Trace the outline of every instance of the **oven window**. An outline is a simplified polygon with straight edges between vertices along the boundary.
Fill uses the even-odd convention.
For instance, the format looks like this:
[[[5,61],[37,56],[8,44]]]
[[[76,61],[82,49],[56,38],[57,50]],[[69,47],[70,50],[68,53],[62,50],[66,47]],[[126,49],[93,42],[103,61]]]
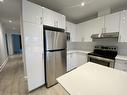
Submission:
[[[88,61],[92,62],[105,66],[110,67],[110,62],[102,61],[104,60],[99,60],[94,58],[90,58],[90,60]]]

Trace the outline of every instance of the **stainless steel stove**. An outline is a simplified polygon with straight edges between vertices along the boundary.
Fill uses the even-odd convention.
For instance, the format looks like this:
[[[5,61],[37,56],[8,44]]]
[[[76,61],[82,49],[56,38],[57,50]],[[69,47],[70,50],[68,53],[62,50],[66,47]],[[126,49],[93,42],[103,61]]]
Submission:
[[[115,57],[117,56],[117,52],[118,48],[115,46],[95,46],[94,51],[92,53],[88,53],[88,61],[91,62],[92,62],[102,65],[109,67],[114,68],[115,62]]]

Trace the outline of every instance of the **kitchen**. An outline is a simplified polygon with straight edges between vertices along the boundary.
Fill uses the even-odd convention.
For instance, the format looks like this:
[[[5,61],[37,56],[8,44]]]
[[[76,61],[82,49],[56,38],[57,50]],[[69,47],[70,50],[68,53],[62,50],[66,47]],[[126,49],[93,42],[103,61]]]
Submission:
[[[67,7],[63,5],[65,8],[58,10],[53,9],[52,4],[56,5],[51,0],[48,6],[46,1],[26,0],[22,0],[21,18],[21,32],[23,48],[23,51],[24,75],[28,88],[28,93],[32,94],[33,93],[46,86],[48,90],[58,85],[64,90],[60,92],[66,95],[99,95],[127,95],[126,91],[127,85],[126,78],[127,80],[127,50],[126,52],[127,44],[126,32],[127,28],[126,26],[127,24],[127,8],[125,7],[127,3],[126,1],[113,0],[113,2],[107,1],[104,7],[102,6],[97,7],[97,1],[100,5],[102,3],[101,1],[91,0],[82,1],[77,3],[71,1],[71,6]],[[86,12],[86,14],[82,13],[78,14],[79,10]],[[92,8],[86,10],[85,7]],[[70,10],[76,10],[74,13]],[[75,12],[76,16],[72,16]],[[59,94],[57,95],[62,95],[58,90]],[[94,10],[95,6],[98,8]],[[68,14],[69,11],[72,15]],[[104,87],[105,89],[99,90]],[[38,95],[43,95],[42,93]],[[66,10],[67,12],[63,11]],[[73,19],[72,21],[71,16]]]

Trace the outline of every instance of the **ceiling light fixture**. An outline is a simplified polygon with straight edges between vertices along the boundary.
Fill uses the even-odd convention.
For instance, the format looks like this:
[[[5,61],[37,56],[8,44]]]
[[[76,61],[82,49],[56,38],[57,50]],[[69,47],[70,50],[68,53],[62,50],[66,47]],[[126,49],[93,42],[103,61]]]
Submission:
[[[12,23],[12,20],[9,20],[9,23]]]
[[[0,0],[0,2],[3,2],[5,0]]]
[[[83,2],[82,1],[81,6],[84,6],[86,4]]]

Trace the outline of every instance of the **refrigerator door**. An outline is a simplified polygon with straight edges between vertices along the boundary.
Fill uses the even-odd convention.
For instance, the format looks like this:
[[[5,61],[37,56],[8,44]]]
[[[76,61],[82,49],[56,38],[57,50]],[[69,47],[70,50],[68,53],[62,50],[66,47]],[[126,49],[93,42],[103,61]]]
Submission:
[[[48,52],[47,51],[47,56],[46,61],[47,59],[46,66],[46,79],[47,87],[49,87],[57,83],[56,78],[57,78],[62,75],[66,73],[66,50],[62,50],[62,51]]]
[[[47,52],[46,63],[46,83],[47,87],[49,87],[56,83],[55,76],[55,52]]]
[[[56,69],[55,68],[56,72],[55,74],[56,78],[57,78],[66,73],[67,70],[66,65],[66,50],[61,50],[63,51],[57,51],[55,54],[55,59],[56,59],[55,63],[55,67]]]
[[[45,31],[46,37],[46,46],[47,50],[55,50],[64,49],[68,46],[66,46],[67,42],[67,34],[64,32],[60,32],[47,30]]]

